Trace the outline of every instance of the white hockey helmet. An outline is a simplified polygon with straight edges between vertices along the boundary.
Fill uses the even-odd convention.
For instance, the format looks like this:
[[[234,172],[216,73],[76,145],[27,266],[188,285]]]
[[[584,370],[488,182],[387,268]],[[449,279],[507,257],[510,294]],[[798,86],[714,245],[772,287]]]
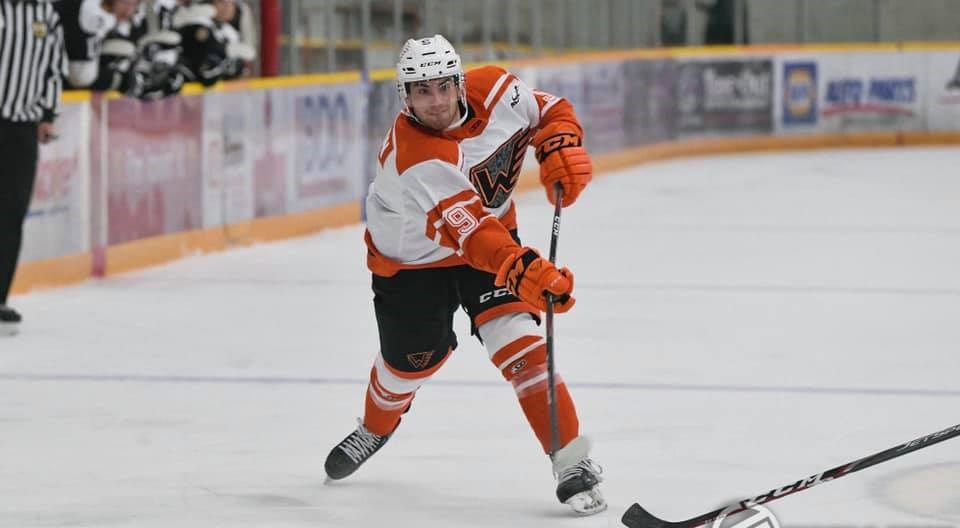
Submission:
[[[432,37],[428,37],[416,39],[408,39],[401,50],[397,67],[397,91],[406,113],[412,115],[406,103],[406,98],[409,94],[408,89],[409,83],[448,77],[453,77],[458,88],[461,105],[466,105],[466,95],[464,81],[464,73],[461,60],[455,49],[446,38],[441,35],[437,34]]]

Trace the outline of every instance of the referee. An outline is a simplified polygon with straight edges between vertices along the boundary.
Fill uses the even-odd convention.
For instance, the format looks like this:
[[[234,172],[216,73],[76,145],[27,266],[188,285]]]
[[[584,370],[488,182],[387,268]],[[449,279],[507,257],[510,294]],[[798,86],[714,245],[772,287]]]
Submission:
[[[64,49],[63,32],[57,13],[48,0],[0,0],[0,271],[0,335],[16,333],[22,316],[6,305],[21,246],[23,223],[28,209],[36,174],[39,143],[47,143],[55,138],[53,123],[58,109],[62,86],[62,78],[66,73],[67,64]]]

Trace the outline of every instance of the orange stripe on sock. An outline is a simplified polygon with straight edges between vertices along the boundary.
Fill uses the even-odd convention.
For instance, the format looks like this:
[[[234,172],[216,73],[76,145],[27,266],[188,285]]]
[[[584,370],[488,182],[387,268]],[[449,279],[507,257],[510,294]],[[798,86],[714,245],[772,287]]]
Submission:
[[[365,409],[363,422],[365,427],[373,433],[381,436],[389,434],[398,426],[401,414],[407,409],[416,392],[404,394],[395,394],[383,388],[377,378],[376,368],[372,368],[370,376],[370,381],[365,396]],[[399,398],[396,402],[391,401],[385,406],[377,400],[386,394],[388,400],[394,398]]]
[[[401,399],[386,399],[379,395],[372,385],[368,387],[368,395],[371,399],[374,405],[375,405],[380,409],[386,411],[391,411],[396,409],[405,407],[412,398],[412,393],[409,397]]]
[[[533,335],[526,335],[518,338],[502,347],[493,354],[491,360],[498,369],[503,369],[509,366],[505,363],[522,351],[534,345],[539,342],[545,342],[541,336]],[[532,349],[527,352],[528,354],[534,350]]]
[[[372,368],[370,376],[370,381],[368,388],[374,404],[380,408],[386,410],[390,410],[405,406],[412,398],[414,392],[404,393],[395,393],[390,391],[383,387],[378,378],[376,368]]]
[[[545,392],[548,387],[548,382],[549,378],[545,365],[537,365],[537,366],[523,370],[512,380],[512,384],[519,399],[537,392]],[[559,385],[561,381],[557,375],[554,382]]]
[[[520,397],[519,402],[528,421],[545,453],[550,453],[551,443],[551,431],[546,389]],[[574,404],[565,384],[557,384],[555,393],[557,404],[558,426],[558,446],[564,446],[579,435],[579,422]]]

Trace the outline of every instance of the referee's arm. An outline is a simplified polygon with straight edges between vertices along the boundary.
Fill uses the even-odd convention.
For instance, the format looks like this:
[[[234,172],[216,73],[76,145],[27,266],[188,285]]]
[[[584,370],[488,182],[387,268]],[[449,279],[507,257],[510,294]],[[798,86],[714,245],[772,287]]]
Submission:
[[[49,66],[43,73],[43,86],[39,103],[43,113],[40,122],[52,123],[58,114],[63,85],[63,79],[68,75],[68,62],[65,50],[63,27],[60,21],[59,15],[55,10],[51,10],[50,25],[54,35],[53,44],[51,49]]]
[[[8,133],[20,134],[9,130],[19,127],[35,127],[35,140],[45,143],[55,138],[52,122],[56,118],[60,103],[63,76],[66,70],[66,59],[64,31],[60,17],[49,0],[0,0],[0,127]],[[4,141],[10,144],[10,138],[5,136]]]

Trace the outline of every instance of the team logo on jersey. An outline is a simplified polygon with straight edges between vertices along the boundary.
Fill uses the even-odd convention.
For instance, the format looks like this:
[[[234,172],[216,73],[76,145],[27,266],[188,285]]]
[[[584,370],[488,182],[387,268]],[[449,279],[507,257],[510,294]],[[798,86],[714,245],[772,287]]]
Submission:
[[[34,21],[33,24],[33,31],[35,38],[41,39],[46,37],[48,33],[48,28],[45,22],[41,21]]]
[[[427,366],[431,358],[434,353],[433,351],[427,351],[415,353],[407,354],[407,360],[413,367],[418,369],[422,369]]]
[[[485,207],[497,208],[507,201],[516,185],[524,156],[532,135],[532,129],[521,129],[505,142],[492,154],[485,160],[470,168],[470,179],[481,198]]]

